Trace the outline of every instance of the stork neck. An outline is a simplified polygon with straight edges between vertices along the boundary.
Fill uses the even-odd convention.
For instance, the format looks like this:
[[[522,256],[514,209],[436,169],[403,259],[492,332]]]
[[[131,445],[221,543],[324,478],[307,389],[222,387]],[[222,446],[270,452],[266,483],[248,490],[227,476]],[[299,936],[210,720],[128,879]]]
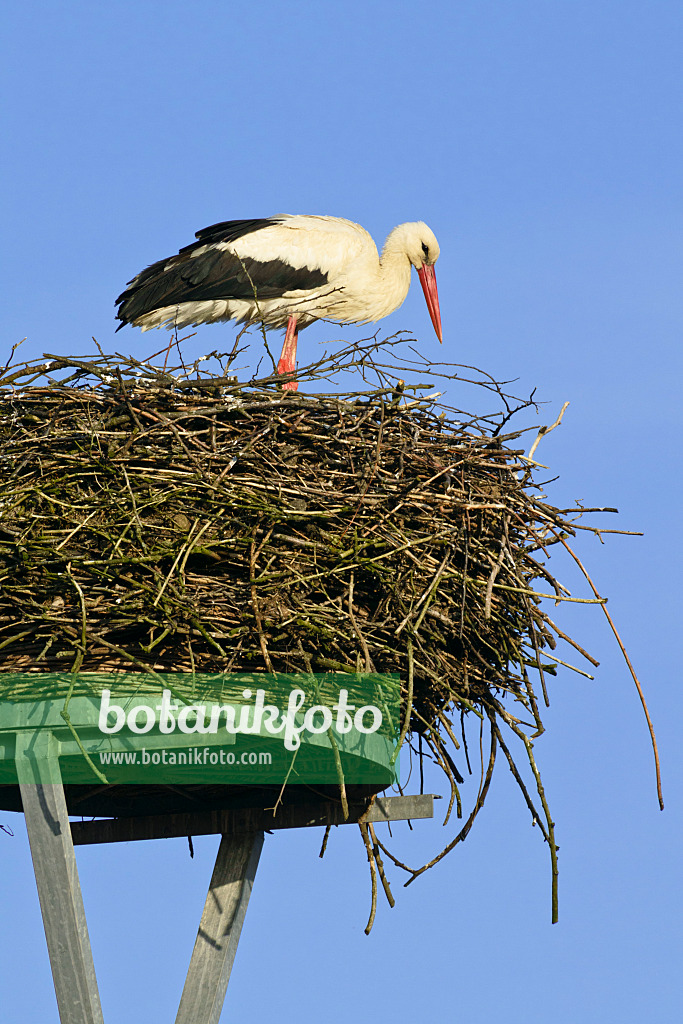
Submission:
[[[406,297],[410,286],[411,272],[411,264],[404,249],[392,243],[392,239],[390,235],[383,248],[379,263],[379,281],[391,312],[402,304]]]

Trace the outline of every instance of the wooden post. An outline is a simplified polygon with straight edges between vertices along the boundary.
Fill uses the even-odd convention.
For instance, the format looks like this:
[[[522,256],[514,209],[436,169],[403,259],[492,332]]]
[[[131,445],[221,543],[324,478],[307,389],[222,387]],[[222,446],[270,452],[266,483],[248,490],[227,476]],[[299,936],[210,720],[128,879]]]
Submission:
[[[184,987],[175,1024],[218,1024],[237,947],[264,839],[263,831],[222,837]]]
[[[63,787],[60,776],[56,745],[52,735],[43,733],[27,737],[17,734],[16,764],[23,806],[61,1024],[103,1024],[103,1020]]]

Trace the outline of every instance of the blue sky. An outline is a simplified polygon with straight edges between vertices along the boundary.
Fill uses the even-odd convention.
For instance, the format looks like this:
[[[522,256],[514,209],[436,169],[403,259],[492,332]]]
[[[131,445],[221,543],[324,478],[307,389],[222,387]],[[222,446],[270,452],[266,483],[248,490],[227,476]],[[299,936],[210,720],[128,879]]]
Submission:
[[[345,1020],[361,1012],[398,1022],[436,1017],[483,1024],[504,1015],[508,1024],[674,1021],[679,1019],[681,798],[679,610],[681,257],[683,8],[671,0],[457,0],[302,3],[54,2],[25,0],[3,15],[3,247],[3,350],[25,336],[24,357],[90,352],[94,344],[142,356],[160,347],[164,337],[125,329],[114,338],[113,299],[137,270],[191,242],[195,230],[220,220],[278,213],[329,213],[359,221],[380,241],[401,220],[424,219],[437,234],[444,349],[439,350],[418,285],[382,329],[415,331],[426,355],[474,365],[548,401],[539,421],[550,423],[565,400],[572,401],[561,428],[544,441],[537,456],[560,475],[549,498],[618,506],[620,526],[646,535],[576,545],[611,608],[645,686],[660,742],[667,809],[657,811],[647,733],[629,675],[597,610],[564,607],[562,622],[602,663],[594,683],[565,672],[553,684],[547,734],[536,744],[560,842],[560,924],[551,927],[546,852],[501,764],[486,810],[463,846],[406,891],[393,871],[397,908],[382,908],[370,939],[363,935],[369,896],[364,850],[353,828],[337,830],[322,863],[315,831],[268,836],[222,1019]],[[107,1022],[173,1020],[217,841],[199,840],[193,862],[182,840],[82,850],[78,860]],[[0,812],[16,838],[0,835],[2,915],[0,966],[5,1017],[30,1024],[58,1019],[21,816]],[[439,847],[439,827],[394,830],[411,864]],[[226,345],[234,329],[214,325],[187,343],[190,356]],[[319,324],[303,334],[299,349],[313,351],[331,329]],[[555,573],[581,592],[574,570],[558,558]]]

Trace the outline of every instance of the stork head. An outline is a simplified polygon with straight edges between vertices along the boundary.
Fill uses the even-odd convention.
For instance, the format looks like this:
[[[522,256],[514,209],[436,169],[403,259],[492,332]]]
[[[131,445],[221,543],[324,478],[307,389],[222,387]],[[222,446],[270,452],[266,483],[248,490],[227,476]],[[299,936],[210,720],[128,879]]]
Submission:
[[[385,247],[403,251],[417,271],[434,328],[440,343],[442,340],[442,330],[437,287],[434,266],[440,254],[440,247],[434,234],[424,222],[408,222],[400,225],[392,231]]]
[[[440,249],[436,237],[429,227],[423,222],[412,222],[399,225],[392,233],[412,264],[419,272],[425,264],[432,265],[436,262],[440,254]]]

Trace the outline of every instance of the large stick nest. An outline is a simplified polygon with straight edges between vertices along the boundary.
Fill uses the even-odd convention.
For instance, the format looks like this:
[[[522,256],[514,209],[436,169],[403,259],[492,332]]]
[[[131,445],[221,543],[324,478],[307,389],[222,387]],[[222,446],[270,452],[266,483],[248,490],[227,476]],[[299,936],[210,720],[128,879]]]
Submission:
[[[410,388],[379,360],[383,348],[372,342],[336,360],[336,369],[359,365],[366,378],[373,363],[381,386],[345,395],[281,392],[273,378],[241,384],[220,369],[216,376],[187,367],[170,371],[121,357],[61,358],[6,369],[0,378],[0,672],[143,670],[222,672],[370,671],[401,674],[412,749],[440,765],[451,785],[451,803],[461,815],[459,784],[470,767],[466,752],[455,736],[474,718],[490,732],[490,752],[473,810],[454,842],[465,835],[487,792],[497,749],[502,748],[554,856],[552,824],[537,777],[543,811],[538,814],[504,741],[505,731],[521,738],[536,777],[529,734],[542,731],[535,686],[545,693],[545,676],[556,668],[551,652],[558,632],[541,606],[541,594],[565,598],[538,553],[574,531],[566,512],[549,506],[536,486],[517,431],[504,433],[513,409],[500,387],[476,378],[504,404],[500,414],[475,418],[438,405],[420,384]],[[333,363],[323,360],[309,376],[329,374]]]

